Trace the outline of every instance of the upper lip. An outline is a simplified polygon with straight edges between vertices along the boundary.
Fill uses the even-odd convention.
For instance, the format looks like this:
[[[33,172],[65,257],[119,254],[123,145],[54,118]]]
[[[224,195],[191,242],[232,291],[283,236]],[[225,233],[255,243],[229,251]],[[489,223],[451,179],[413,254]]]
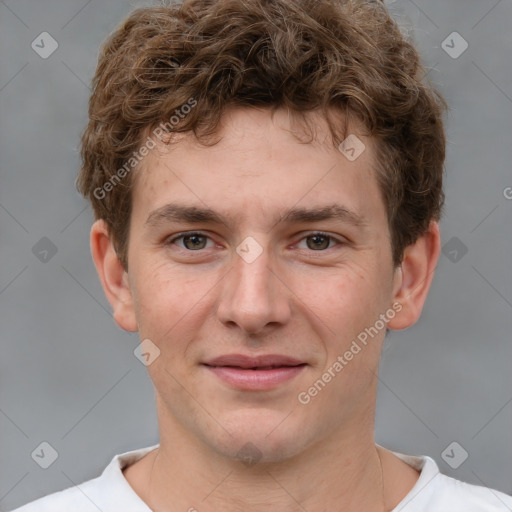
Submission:
[[[288,356],[272,354],[257,356],[253,357],[241,354],[227,354],[211,359],[204,363],[209,366],[223,366],[245,368],[295,366],[305,364],[304,362]]]

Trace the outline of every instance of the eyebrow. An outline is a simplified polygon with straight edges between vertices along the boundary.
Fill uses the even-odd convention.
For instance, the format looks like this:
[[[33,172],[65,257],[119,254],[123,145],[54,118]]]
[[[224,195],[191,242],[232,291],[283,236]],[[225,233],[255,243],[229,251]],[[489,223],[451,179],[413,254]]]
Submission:
[[[310,223],[332,219],[344,222],[359,227],[363,227],[368,225],[368,221],[361,215],[349,209],[337,204],[334,204],[321,207],[305,208],[293,208],[286,213],[282,219],[282,221],[291,223],[306,222]]]
[[[151,226],[157,226],[163,223],[172,222],[184,222],[193,224],[206,223],[212,223],[228,225],[230,218],[236,218],[233,216],[224,216],[209,208],[182,205],[174,203],[170,203],[151,212],[148,217],[145,224]],[[368,221],[361,215],[349,209],[337,204],[332,204],[320,207],[304,208],[295,207],[285,212],[278,222],[293,223],[312,223],[332,219],[347,223],[361,228],[368,225]]]

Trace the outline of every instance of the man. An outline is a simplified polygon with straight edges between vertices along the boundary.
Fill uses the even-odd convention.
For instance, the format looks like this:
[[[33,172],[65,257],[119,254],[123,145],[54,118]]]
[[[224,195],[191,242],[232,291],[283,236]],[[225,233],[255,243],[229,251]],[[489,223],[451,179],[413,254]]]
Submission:
[[[103,46],[93,84],[89,123],[82,140],[83,164],[77,185],[91,201],[97,219],[90,234],[93,258],[117,325],[140,334],[143,356],[155,388],[161,443],[116,456],[100,477],[22,507],[18,511],[255,511],[483,512],[512,510],[512,498],[498,491],[466,484],[440,474],[433,459],[393,453],[374,443],[374,423],[379,357],[387,329],[404,329],[417,322],[432,281],[440,249],[439,221],[443,203],[442,177],[445,148],[442,114],[446,104],[435,90],[421,83],[420,59],[379,2],[322,0],[191,0],[181,4],[135,10]]]

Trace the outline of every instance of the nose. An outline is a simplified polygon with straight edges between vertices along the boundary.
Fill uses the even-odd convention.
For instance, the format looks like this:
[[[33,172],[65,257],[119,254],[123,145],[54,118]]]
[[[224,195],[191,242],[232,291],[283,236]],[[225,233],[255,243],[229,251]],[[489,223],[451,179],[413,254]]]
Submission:
[[[289,320],[291,315],[290,300],[292,294],[279,272],[277,264],[271,256],[268,249],[264,248],[262,253],[253,261],[235,254],[233,266],[226,274],[220,285],[222,289],[220,294],[217,315],[220,321],[226,325],[232,327],[237,326],[248,334],[257,334],[276,326],[286,324]]]

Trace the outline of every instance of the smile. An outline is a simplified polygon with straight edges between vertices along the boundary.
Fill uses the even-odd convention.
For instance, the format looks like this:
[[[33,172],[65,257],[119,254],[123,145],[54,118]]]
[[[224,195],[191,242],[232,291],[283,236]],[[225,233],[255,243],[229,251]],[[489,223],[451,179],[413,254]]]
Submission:
[[[259,367],[245,368],[230,366],[213,366],[205,365],[208,370],[221,380],[234,387],[241,390],[268,390],[274,388],[298,375],[305,368],[306,363],[295,366],[267,367]]]
[[[303,371],[307,364],[297,359],[279,355],[267,355],[254,357],[236,354],[231,354],[218,357],[207,362],[203,365],[218,378],[225,383],[239,390],[255,391],[270,390],[285,382],[290,380]]]

